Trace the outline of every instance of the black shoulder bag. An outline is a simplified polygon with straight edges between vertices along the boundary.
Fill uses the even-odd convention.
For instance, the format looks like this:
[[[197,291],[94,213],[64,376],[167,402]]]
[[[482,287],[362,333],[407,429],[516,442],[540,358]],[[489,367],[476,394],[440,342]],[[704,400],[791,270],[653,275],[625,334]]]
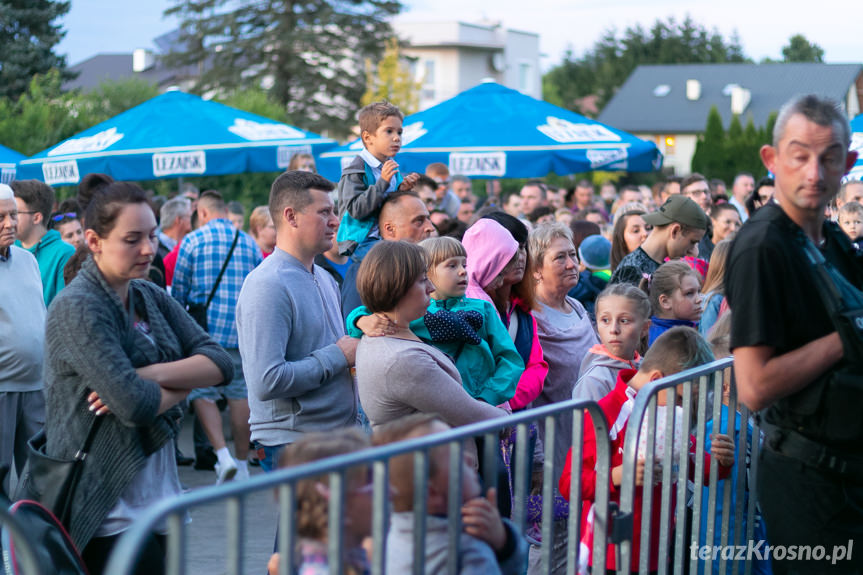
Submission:
[[[61,459],[48,456],[46,452],[46,436],[44,430],[40,431],[27,442],[27,460],[15,493],[15,499],[19,501],[24,500],[36,501],[53,513],[62,524],[68,528],[70,524],[73,495],[80,479],[84,464],[96,434],[104,418],[94,415],[88,434],[81,448],[77,451],[72,459]]]
[[[204,304],[194,303],[188,304],[187,309],[190,316],[206,331],[208,331],[207,311],[210,304],[213,299],[231,258],[238,241],[239,235],[239,229],[235,233],[234,239],[227,256],[221,268],[214,285],[206,301]]]
[[[813,272],[812,276],[823,303],[840,337],[843,348],[843,359],[809,387],[815,395],[808,398],[812,410],[811,417],[806,420],[824,440],[841,442],[863,439],[863,418],[859,409],[863,401],[863,293],[834,268],[805,234],[801,230],[800,237],[804,254]]]

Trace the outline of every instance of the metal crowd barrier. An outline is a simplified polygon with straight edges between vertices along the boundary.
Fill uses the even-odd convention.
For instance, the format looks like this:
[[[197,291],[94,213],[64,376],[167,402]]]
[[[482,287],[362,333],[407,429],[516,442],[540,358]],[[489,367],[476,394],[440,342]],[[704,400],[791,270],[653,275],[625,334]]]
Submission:
[[[658,559],[658,574],[683,573],[688,562],[691,574],[714,574],[715,556],[719,573],[751,573],[752,562],[730,560],[721,551],[731,546],[747,545],[753,539],[756,520],[756,487],[761,434],[757,422],[750,420],[750,410],[738,403],[731,357],[650,383],[638,392],[628,425],[624,445],[624,462],[619,514],[614,518],[620,530],[630,536],[620,540],[618,574],[628,573],[632,552],[631,535],[641,536],[640,555],[636,559],[639,573],[649,572],[651,538],[659,536]],[[687,426],[681,430],[675,417],[665,417],[663,454],[660,459],[661,477],[656,478],[661,483],[660,528],[658,533],[650,529],[653,489],[642,489],[642,525],[632,525],[632,514],[635,503],[635,473],[641,424],[646,419],[646,444],[656,450],[657,410],[662,392],[674,393],[682,408],[682,423]],[[707,420],[714,421],[713,433],[727,433],[735,442],[736,474],[718,483],[718,465],[710,464],[707,501],[704,501],[706,447],[711,438],[706,435]],[[723,403],[723,382],[730,386],[725,425],[720,426]],[[655,479],[653,466],[645,465],[644,485],[652,485]],[[675,455],[672,445],[675,433],[682,433],[684,438],[680,451]],[[689,447],[690,434],[695,435],[695,455],[690,458]],[[740,423],[739,436],[735,437],[735,413],[739,410]],[[703,559],[698,552],[705,547],[710,548],[710,559]],[[717,500],[722,500],[722,514],[717,517]],[[672,489],[676,494],[676,508],[672,508]],[[702,516],[706,513],[706,529],[702,530]],[[729,530],[734,525],[734,538],[729,541]],[[732,489],[735,493],[734,509],[731,505]],[[715,536],[718,527],[720,535],[718,542]]]
[[[542,524],[541,573],[551,573],[551,548],[554,537],[553,498],[561,471],[554,466],[554,438],[563,417],[572,417],[572,462],[570,511],[567,526],[567,575],[577,572],[581,531],[581,462],[585,411],[591,415],[597,442],[593,561],[595,573],[604,570],[608,543],[616,543],[618,573],[628,572],[633,532],[644,537],[638,564],[641,573],[649,572],[650,537],[659,537],[659,557],[670,558],[668,563],[660,562],[659,573],[682,573],[688,561],[693,573],[712,573],[712,564],[690,560],[688,542],[713,545],[718,491],[711,487],[706,505],[702,498],[706,419],[720,420],[723,378],[733,378],[730,358],[650,383],[636,397],[624,446],[624,463],[619,510],[609,506],[610,459],[609,425],[596,402],[568,401],[410,441],[388,445],[257,476],[249,481],[199,489],[153,507],[123,535],[108,564],[108,575],[131,575],[143,542],[156,524],[168,519],[167,573],[173,575],[187,573],[188,527],[183,520],[187,510],[213,503],[226,504],[226,572],[231,575],[244,573],[242,546],[245,532],[246,497],[254,492],[277,489],[279,497],[278,549],[281,554],[280,575],[290,574],[295,554],[296,532],[295,510],[297,481],[326,474],[330,486],[328,558],[330,572],[342,574],[344,565],[342,528],[348,469],[358,466],[371,466],[373,481],[372,574],[384,574],[389,513],[389,459],[400,454],[414,453],[414,573],[424,573],[425,501],[431,447],[450,445],[448,573],[457,573],[461,527],[461,462],[464,440],[483,437],[484,488],[495,487],[500,432],[515,428],[512,520],[521,533],[525,531],[530,480],[529,425],[545,426]],[[647,443],[655,444],[659,392],[674,388],[681,389],[686,439],[694,425],[696,438],[691,515],[687,514],[689,457],[686,442],[674,462],[671,446],[677,424],[674,417],[666,417],[660,510],[662,526],[659,533],[650,533],[651,490],[644,491],[642,525],[632,525],[639,423],[648,418]],[[730,520],[739,526],[745,513],[747,519],[746,540],[753,537],[755,495],[753,491],[744,510],[745,473],[754,492],[759,441],[752,441],[751,468],[739,463],[736,476],[723,482],[721,527],[723,545],[744,541],[741,529],[735,529],[735,541],[727,541]],[[748,411],[742,406],[741,435],[735,443],[740,454],[746,442]],[[700,533],[701,514],[707,513],[707,534]],[[732,380],[730,414],[738,407]],[[653,484],[653,467],[646,467],[645,484]],[[729,514],[731,489],[737,492],[735,509]],[[716,486],[716,465],[710,469],[710,485]],[[708,389],[712,389],[712,414],[708,412]],[[729,572],[730,562],[721,562],[720,573]],[[677,493],[677,508],[672,510],[672,488]],[[690,405],[696,389],[698,407]],[[254,565],[255,572],[264,571],[264,565]],[[760,437],[757,426],[751,436]],[[689,535],[688,526],[696,526]]]
[[[343,520],[347,470],[357,466],[371,466],[373,479],[372,574],[384,574],[389,510],[389,460],[396,455],[414,453],[414,573],[424,573],[425,510],[430,449],[437,446],[450,445],[448,573],[457,573],[461,530],[461,463],[464,440],[483,437],[483,488],[496,487],[499,440],[502,431],[515,428],[513,523],[524,534],[530,485],[529,476],[533,453],[529,451],[529,425],[535,422],[545,426],[542,537],[548,544],[541,545],[543,572],[550,573],[553,532],[553,497],[561,471],[554,468],[554,437],[561,418],[572,417],[573,469],[571,487],[573,497],[568,524],[568,557],[577,558],[580,535],[581,489],[580,462],[585,410],[591,415],[597,440],[597,474],[594,558],[604,563],[610,456],[607,424],[597,404],[589,401],[567,401],[468,426],[459,427],[448,432],[383,446],[258,476],[246,481],[199,489],[154,506],[123,535],[113,553],[106,571],[109,575],[127,575],[132,574],[143,542],[156,524],[167,519],[167,574],[174,575],[186,573],[188,533],[184,518],[186,510],[216,502],[224,502],[226,506],[226,572],[230,575],[244,574],[242,547],[244,536],[245,497],[254,492],[277,489],[279,497],[278,549],[280,553],[280,575],[291,574],[295,551],[296,525],[294,516],[296,487],[298,480],[324,475],[329,475],[328,560],[330,573],[344,573]],[[568,573],[574,573],[577,562],[569,561]],[[264,571],[264,564],[254,569]]]

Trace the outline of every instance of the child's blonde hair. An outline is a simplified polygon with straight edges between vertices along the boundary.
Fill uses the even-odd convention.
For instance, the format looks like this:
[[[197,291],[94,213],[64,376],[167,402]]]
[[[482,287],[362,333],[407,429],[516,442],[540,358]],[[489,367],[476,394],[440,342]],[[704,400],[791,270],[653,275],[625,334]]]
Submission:
[[[397,117],[401,120],[404,120],[404,115],[397,106],[385,101],[370,103],[361,109],[358,115],[358,121],[361,132],[367,132],[373,135],[386,118],[393,117]]]
[[[701,290],[705,293],[715,292],[720,295],[724,295],[724,280],[728,255],[732,241],[731,239],[725,239],[716,244],[710,258],[708,270]]]
[[[660,299],[661,296],[670,297],[675,290],[680,288],[683,278],[688,275],[695,277],[700,282],[700,275],[686,263],[679,260],[665,262],[655,271],[649,282],[649,297],[654,316],[661,312]]]
[[[352,453],[370,447],[370,441],[367,435],[356,429],[346,429],[324,433],[307,433],[301,439],[285,448],[279,460],[280,467],[293,467],[330,457]],[[296,510],[297,534],[301,537],[324,541],[327,537],[329,499],[318,486],[323,485],[328,487],[329,481],[328,474],[299,480],[296,485]],[[347,473],[349,480],[367,477],[368,468],[364,466],[350,468]]]
[[[428,271],[432,272],[436,266],[453,257],[466,257],[467,255],[463,244],[456,239],[451,237],[432,237],[424,240],[417,244],[425,250],[428,266]]]
[[[610,296],[616,296],[623,297],[633,302],[637,313],[644,320],[650,319],[651,313],[651,304],[646,293],[639,288],[627,283],[609,284],[595,299],[595,308],[598,309],[601,300]]]
[[[863,214],[863,204],[853,201],[845,204],[838,210],[838,217],[846,214],[852,215],[853,214]]]

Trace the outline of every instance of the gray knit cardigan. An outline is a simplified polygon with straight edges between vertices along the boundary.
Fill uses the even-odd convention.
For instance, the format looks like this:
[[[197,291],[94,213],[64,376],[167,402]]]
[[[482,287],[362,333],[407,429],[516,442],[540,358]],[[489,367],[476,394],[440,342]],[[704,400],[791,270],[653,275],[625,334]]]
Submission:
[[[46,325],[45,380],[47,454],[59,458],[71,458],[82,445],[95,415],[88,411],[87,395],[95,390],[111,410],[98,430],[72,503],[70,533],[78,549],[83,550],[120,496],[151,455],[177,434],[181,412],[177,405],[159,415],[160,389],[156,383],[136,376],[135,368],[173,361],[199,354],[210,358],[221,370],[225,383],[233,378],[233,366],[229,355],[198,326],[173,298],[152,283],[134,279],[130,285],[130,299],[139,311],[145,312],[156,347],[131,325],[128,314],[116,292],[108,285],[92,259],[88,258],[77,276],[58,296],[49,308]]]

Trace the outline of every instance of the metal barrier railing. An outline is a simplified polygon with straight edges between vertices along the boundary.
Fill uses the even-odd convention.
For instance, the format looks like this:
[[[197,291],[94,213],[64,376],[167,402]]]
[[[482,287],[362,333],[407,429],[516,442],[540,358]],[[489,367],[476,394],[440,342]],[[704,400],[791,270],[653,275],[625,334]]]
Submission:
[[[619,542],[617,569],[619,574],[628,573],[632,558],[632,536],[640,538],[640,552],[634,564],[642,574],[650,571],[652,538],[659,537],[655,556],[658,574],[683,573],[688,561],[689,573],[712,574],[716,565],[719,573],[751,573],[751,562],[732,563],[725,553],[715,553],[732,545],[739,545],[752,540],[756,521],[756,503],[754,489],[756,483],[760,433],[757,422],[750,421],[750,413],[745,406],[738,405],[731,357],[646,384],[636,395],[624,442],[623,475],[620,490],[620,508],[613,518],[619,530],[630,535]],[[649,457],[657,454],[657,432],[664,436],[660,457],[661,477],[655,478],[653,466],[645,465],[643,485],[654,485],[654,478],[661,482],[660,529],[652,529],[653,489],[641,488],[641,525],[632,525],[637,493],[635,482],[640,436],[645,433]],[[718,483],[719,467],[712,461],[708,473],[707,502],[704,506],[705,478],[706,427],[709,419],[713,422],[713,433],[723,433],[735,439],[736,474]],[[664,428],[657,428],[657,411],[664,395]],[[673,447],[676,436],[684,438],[679,452],[675,453]],[[694,428],[694,457],[690,456],[690,438]],[[679,404],[680,411],[672,417],[669,407]],[[717,521],[717,502],[721,496],[722,512]],[[706,547],[710,549],[709,559],[699,553]],[[739,433],[735,433],[735,421],[739,417]],[[676,496],[676,510],[673,506],[672,488]],[[729,542],[729,533],[733,525],[734,538]],[[674,402],[666,396],[674,392]],[[734,509],[730,508],[734,490]],[[693,398],[698,401],[693,413]],[[717,523],[721,535],[716,538]],[[723,387],[728,393],[723,398]]]
[[[142,544],[157,524],[167,519],[167,574],[174,575],[185,574],[188,536],[184,519],[186,510],[216,502],[225,502],[227,509],[227,539],[226,568],[229,575],[244,573],[242,549],[244,531],[245,497],[254,492],[277,489],[279,496],[279,514],[278,549],[280,553],[279,574],[291,573],[297,536],[295,516],[296,486],[299,480],[325,475],[329,477],[328,538],[329,572],[344,573],[343,525],[347,470],[359,466],[371,466],[373,491],[372,542],[372,574],[384,574],[389,510],[389,460],[398,455],[414,453],[414,550],[413,573],[424,573],[425,514],[430,448],[449,444],[450,453],[448,517],[449,525],[448,573],[457,573],[460,542],[462,493],[461,484],[463,441],[483,437],[483,477],[487,488],[496,486],[499,440],[501,431],[515,429],[515,452],[513,460],[513,523],[524,534],[530,485],[529,470],[534,455],[529,450],[530,425],[535,422],[544,425],[544,442],[541,572],[550,573],[554,532],[553,509],[555,489],[561,472],[554,464],[555,434],[563,418],[572,417],[572,465],[570,514],[568,520],[567,574],[575,573],[579,550],[581,511],[581,452],[585,411],[590,414],[597,440],[594,546],[593,557],[600,565],[605,563],[610,461],[608,426],[598,404],[586,401],[568,401],[432,435],[323,460],[258,476],[247,481],[200,489],[154,506],[122,536],[111,556],[106,572],[110,575],[127,575],[133,572]]]

